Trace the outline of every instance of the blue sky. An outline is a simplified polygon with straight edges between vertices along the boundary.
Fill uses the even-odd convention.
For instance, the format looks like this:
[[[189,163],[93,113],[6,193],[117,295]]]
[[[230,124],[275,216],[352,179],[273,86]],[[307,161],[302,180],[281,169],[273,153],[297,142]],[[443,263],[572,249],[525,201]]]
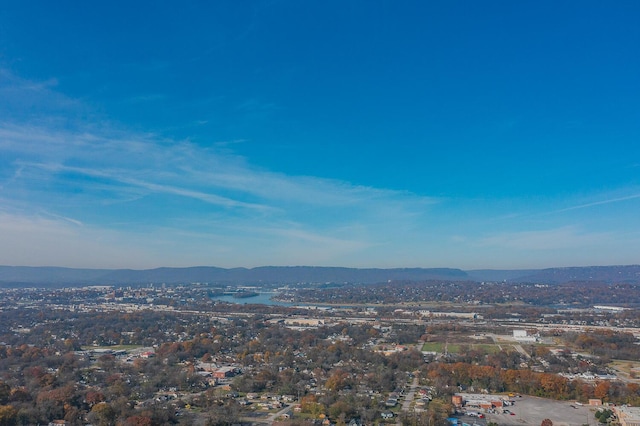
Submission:
[[[462,1],[431,2],[329,1],[117,2],[24,1],[0,3],[0,264],[119,268],[208,265],[217,266],[303,265],[369,267],[528,268],[639,263],[640,229],[640,2]]]

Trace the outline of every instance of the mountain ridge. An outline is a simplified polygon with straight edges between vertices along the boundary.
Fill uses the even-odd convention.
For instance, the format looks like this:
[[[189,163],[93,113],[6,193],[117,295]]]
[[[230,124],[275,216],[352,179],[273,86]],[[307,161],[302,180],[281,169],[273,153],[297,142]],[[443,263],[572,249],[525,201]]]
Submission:
[[[252,268],[223,268],[211,266],[178,267],[164,267],[149,269],[101,269],[54,267],[10,266],[0,266],[0,287],[19,287],[42,286],[48,287],[94,285],[135,285],[155,283],[182,284],[197,282],[227,284],[287,284],[310,283],[358,283],[367,284],[391,281],[420,281],[425,280],[537,282],[551,284],[559,284],[572,281],[586,281],[640,283],[640,265],[615,265],[609,266],[565,267],[556,268],[511,270],[485,269],[466,271],[454,268],[363,268],[300,266],[264,266]]]
[[[443,279],[454,280],[467,279],[466,273],[458,269],[444,268],[404,268],[386,269],[368,268],[364,269],[340,267],[286,266],[267,266],[252,268],[223,268],[203,266],[176,268],[165,267],[141,270],[125,269],[89,269],[52,267],[0,266],[0,285],[22,287],[32,285],[94,285],[98,284],[115,285],[154,283],[165,283],[170,284],[200,282],[231,284],[281,283],[285,284],[338,282],[371,283],[392,280],[410,280]]]

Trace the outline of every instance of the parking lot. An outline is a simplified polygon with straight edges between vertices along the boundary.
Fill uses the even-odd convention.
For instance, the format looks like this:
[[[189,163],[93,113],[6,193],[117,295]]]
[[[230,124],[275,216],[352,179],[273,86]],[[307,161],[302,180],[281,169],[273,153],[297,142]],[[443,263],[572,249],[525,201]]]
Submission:
[[[514,406],[506,407],[513,415],[509,414],[486,414],[483,424],[492,421],[502,426],[529,425],[539,426],[543,420],[547,418],[551,420],[554,426],[568,426],[597,425],[598,423],[594,416],[595,408],[587,406],[582,406],[576,405],[574,401],[569,402],[546,399],[527,396],[521,398],[517,398]]]

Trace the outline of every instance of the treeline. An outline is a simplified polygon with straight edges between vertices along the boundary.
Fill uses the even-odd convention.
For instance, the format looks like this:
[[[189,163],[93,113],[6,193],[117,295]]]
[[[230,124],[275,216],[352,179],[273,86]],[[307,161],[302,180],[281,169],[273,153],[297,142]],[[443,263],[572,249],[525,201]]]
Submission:
[[[640,285],[624,283],[618,284],[609,284],[597,282],[573,282],[556,285],[548,285],[537,283],[512,283],[508,282],[484,283],[469,281],[432,281],[415,282],[405,281],[367,285],[347,285],[337,288],[315,289],[301,289],[295,291],[296,302],[325,303],[348,303],[389,304],[416,303],[428,301],[451,302],[476,302],[498,304],[521,302],[533,305],[544,306],[565,304],[571,306],[591,306],[597,304],[612,304],[624,306],[640,306]]]
[[[562,400],[574,399],[585,402],[590,398],[599,398],[606,402],[634,405],[640,404],[640,385],[636,383],[624,383],[613,381],[605,381],[589,382],[581,380],[570,380],[557,374],[536,372],[529,369],[503,369],[488,365],[478,365],[460,362],[451,363],[435,362],[423,367],[422,373],[427,380],[443,393],[449,390],[453,392],[473,388],[476,392],[485,389],[491,392],[512,392]]]
[[[611,330],[596,329],[585,333],[569,332],[563,333],[561,337],[568,344],[572,347],[581,352],[586,352],[606,360],[616,359],[640,361],[640,351],[638,351],[638,346],[636,337],[630,333],[624,333]]]

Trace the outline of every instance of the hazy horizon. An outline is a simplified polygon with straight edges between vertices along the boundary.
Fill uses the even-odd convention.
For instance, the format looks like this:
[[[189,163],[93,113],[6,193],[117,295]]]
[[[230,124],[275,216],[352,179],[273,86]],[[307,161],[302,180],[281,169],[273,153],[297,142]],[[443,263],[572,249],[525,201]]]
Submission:
[[[552,266],[537,268],[473,268],[469,269],[452,266],[414,266],[392,267],[382,268],[384,267],[370,266],[356,267],[325,265],[278,265],[274,264],[270,265],[244,266],[223,267],[216,265],[205,265],[201,264],[197,265],[177,266],[165,265],[149,268],[121,268],[117,267],[109,268],[92,268],[72,267],[56,265],[14,265],[0,264],[0,268],[6,267],[11,268],[58,268],[63,269],[112,270],[129,270],[138,271],[160,269],[193,269],[197,268],[238,269],[245,269],[249,270],[265,268],[324,268],[328,269],[335,268],[356,269],[360,270],[375,269],[387,270],[400,269],[449,270],[459,270],[464,272],[483,271],[520,271],[533,270],[556,269],[585,268],[602,268],[629,267],[640,266],[640,264],[614,264],[572,265]]]
[[[556,267],[639,264],[640,245],[640,57],[639,3],[471,2],[434,3],[339,2],[303,3],[283,0],[180,5],[167,2],[52,3],[44,1],[0,4],[0,264],[108,269],[144,269],[209,265],[226,268],[289,265],[370,268],[538,269]]]

